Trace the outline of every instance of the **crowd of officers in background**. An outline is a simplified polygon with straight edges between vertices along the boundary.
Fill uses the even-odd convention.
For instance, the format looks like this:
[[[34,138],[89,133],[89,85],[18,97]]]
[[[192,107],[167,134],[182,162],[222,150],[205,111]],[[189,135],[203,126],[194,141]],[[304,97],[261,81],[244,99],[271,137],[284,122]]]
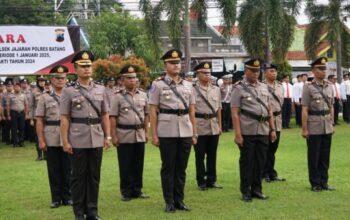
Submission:
[[[344,120],[349,124],[350,104],[350,82],[346,74],[341,85],[337,84],[335,75],[329,75],[328,80],[324,80],[327,59],[322,57],[314,61],[311,65],[313,75],[300,74],[292,86],[289,82],[289,76],[284,77],[281,82],[277,81],[277,66],[257,59],[246,59],[242,78],[236,78],[231,74],[225,75],[218,81],[212,74],[211,62],[202,62],[194,67],[194,73],[187,73],[180,78],[182,52],[178,50],[170,50],[163,55],[165,73],[154,81],[148,92],[141,89],[137,78],[138,66],[127,65],[122,68],[117,79],[110,77],[104,86],[91,80],[93,55],[90,51],[82,51],[76,54],[72,61],[77,72],[78,80],[71,84],[66,84],[68,69],[64,66],[55,66],[50,73],[50,80],[46,80],[43,76],[38,76],[35,84],[29,84],[25,78],[15,84],[10,78],[0,83],[2,141],[17,147],[23,147],[25,140],[37,143],[37,160],[45,159],[47,154],[49,179],[52,198],[51,208],[56,208],[62,205],[72,205],[76,219],[99,219],[97,205],[102,155],[102,148],[108,148],[111,143],[117,147],[122,201],[129,201],[136,198],[145,199],[150,197],[142,192],[144,151],[145,144],[148,140],[149,123],[152,134],[152,145],[159,147],[162,162],[161,173],[161,180],[166,213],[177,210],[190,211],[189,207],[184,203],[184,190],[187,164],[192,144],[195,151],[197,188],[201,191],[224,188],[217,183],[216,158],[220,134],[234,128],[234,140],[240,151],[240,188],[243,201],[250,202],[255,198],[264,200],[269,198],[262,191],[262,181],[287,181],[278,175],[275,169],[275,154],[277,150],[282,128],[290,128],[290,119],[293,107],[297,124],[302,127],[302,136],[307,139],[309,176],[312,191],[333,190],[328,184],[328,173],[331,136],[334,132],[333,125],[338,124],[338,113],[342,108]],[[264,76],[264,82],[257,81],[261,70]]]

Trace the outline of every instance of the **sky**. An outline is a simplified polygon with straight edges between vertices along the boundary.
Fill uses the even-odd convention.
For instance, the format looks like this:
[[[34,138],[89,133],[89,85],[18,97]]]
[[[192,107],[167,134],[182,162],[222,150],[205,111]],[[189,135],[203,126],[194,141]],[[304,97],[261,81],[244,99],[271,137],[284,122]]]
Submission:
[[[209,8],[208,13],[208,23],[212,25],[220,25],[221,21],[220,15],[220,11],[217,9],[213,8]],[[119,2],[123,3],[127,9],[131,10],[131,14],[133,14],[140,17],[142,15],[141,14],[138,10],[138,4],[139,0],[119,0]],[[298,25],[299,24],[306,24],[309,22],[307,17],[305,16],[304,11],[304,7],[300,10],[300,14],[297,18]],[[317,0],[317,3],[323,4],[327,4],[329,0]],[[215,1],[209,1],[209,6],[215,6],[213,2]],[[240,3],[245,0],[238,0],[238,4],[240,4]],[[157,2],[160,0],[152,0],[152,2]]]

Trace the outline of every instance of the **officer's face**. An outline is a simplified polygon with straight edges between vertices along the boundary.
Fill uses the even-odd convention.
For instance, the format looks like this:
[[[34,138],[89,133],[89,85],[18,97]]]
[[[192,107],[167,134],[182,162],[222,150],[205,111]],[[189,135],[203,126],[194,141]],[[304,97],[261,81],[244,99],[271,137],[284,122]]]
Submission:
[[[54,76],[51,80],[52,86],[56,88],[62,88],[65,86],[67,79],[66,81],[66,77],[58,76]]]
[[[15,85],[14,87],[14,91],[17,93],[21,91],[21,89],[20,85]]]
[[[245,68],[245,71],[244,71],[246,79],[248,79],[246,80],[253,83],[257,82],[260,74],[260,69],[257,69]]]
[[[124,85],[127,89],[131,89],[136,88],[137,82],[136,77],[124,77]]]
[[[313,67],[312,72],[313,72],[316,79],[323,80],[325,78],[326,74],[326,67],[322,67],[324,66],[320,67]]]
[[[206,83],[208,83],[211,79],[211,72],[207,70],[200,70],[198,71],[197,72],[197,76],[199,81]]]
[[[180,74],[181,68],[181,64],[180,60],[176,60],[174,61],[169,61],[165,62],[165,69],[167,73],[172,75],[176,75]]]
[[[107,82],[108,86],[114,86],[115,83],[116,82],[111,80]]]
[[[21,83],[22,90],[23,88],[24,90],[27,89],[28,85],[27,83]]]
[[[86,79],[91,77],[92,73],[92,66],[90,65],[76,65],[76,73],[78,77]]]
[[[13,86],[11,85],[9,85],[6,87],[7,91],[8,92],[12,92],[13,88]]]
[[[265,72],[265,78],[268,80],[272,81],[276,80],[277,76],[277,71],[275,69],[271,68],[272,69],[266,69]]]

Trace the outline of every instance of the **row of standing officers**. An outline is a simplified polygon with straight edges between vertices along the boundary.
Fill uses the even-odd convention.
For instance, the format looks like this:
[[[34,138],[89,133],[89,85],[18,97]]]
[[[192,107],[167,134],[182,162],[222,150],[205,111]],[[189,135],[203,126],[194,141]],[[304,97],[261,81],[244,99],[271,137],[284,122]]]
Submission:
[[[41,149],[47,150],[49,176],[52,195],[52,207],[72,204],[76,219],[99,219],[97,206],[103,148],[109,148],[110,142],[117,147],[120,175],[120,189],[123,202],[136,198],[149,198],[142,190],[142,179],[145,144],[148,140],[148,124],[150,124],[153,145],[159,147],[162,162],[161,171],[161,181],[166,212],[174,212],[178,210],[191,211],[184,201],[184,192],[187,165],[192,145],[194,145],[196,164],[196,178],[199,189],[222,188],[217,182],[216,169],[216,158],[219,136],[222,132],[221,119],[222,99],[220,89],[210,83],[211,64],[205,61],[194,68],[198,79],[195,85],[180,78],[182,53],[178,50],[170,50],[162,57],[166,73],[164,77],[153,82],[149,92],[149,97],[141,90],[136,87],[137,66],[125,65],[120,72],[124,79],[124,87],[108,97],[105,88],[91,81],[93,54],[88,51],[81,51],[74,56],[73,61],[78,79],[75,84],[63,89],[67,67],[57,66],[51,70],[53,90],[41,96],[36,110],[39,145]],[[262,61],[258,59],[250,59],[245,62],[244,79],[233,85],[233,94],[230,100],[230,106],[235,133],[234,140],[240,150],[240,187],[243,201],[251,202],[252,198],[265,199],[269,198],[262,191],[262,179],[269,181],[286,181],[278,175],[274,168],[276,151],[278,146],[282,124],[281,114],[283,101],[283,86],[276,81],[277,74],[275,65],[271,64],[262,65]],[[321,58],[312,63],[312,70],[315,75],[315,80],[305,86],[303,97],[302,135],[307,138],[310,185],[313,191],[332,190],[328,183],[328,171],[331,136],[334,131],[332,125],[332,91],[324,79],[326,58]],[[259,73],[263,65],[266,82],[258,82]]]

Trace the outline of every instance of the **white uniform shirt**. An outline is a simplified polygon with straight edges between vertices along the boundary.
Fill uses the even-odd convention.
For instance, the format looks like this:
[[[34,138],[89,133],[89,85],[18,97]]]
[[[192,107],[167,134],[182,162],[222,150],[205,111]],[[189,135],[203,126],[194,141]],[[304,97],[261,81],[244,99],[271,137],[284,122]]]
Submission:
[[[282,82],[283,89],[284,93],[284,98],[292,98],[293,96],[293,86],[289,83],[287,84],[286,82]]]

